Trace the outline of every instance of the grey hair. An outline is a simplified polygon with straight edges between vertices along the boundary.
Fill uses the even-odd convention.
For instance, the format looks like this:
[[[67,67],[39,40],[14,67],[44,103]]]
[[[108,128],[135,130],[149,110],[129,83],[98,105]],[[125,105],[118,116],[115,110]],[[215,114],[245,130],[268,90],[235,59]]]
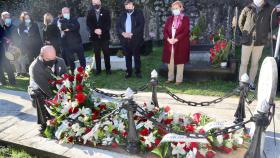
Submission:
[[[1,13],[1,17],[4,18],[4,16],[9,15],[10,15],[10,13],[6,11],[5,11]]]

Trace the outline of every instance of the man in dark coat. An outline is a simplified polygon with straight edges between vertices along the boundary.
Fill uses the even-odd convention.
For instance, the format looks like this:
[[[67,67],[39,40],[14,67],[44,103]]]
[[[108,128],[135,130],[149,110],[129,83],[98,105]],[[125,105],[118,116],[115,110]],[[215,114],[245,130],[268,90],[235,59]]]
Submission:
[[[30,80],[30,84],[28,88],[29,93],[33,99],[33,105],[34,103],[37,109],[37,113],[38,123],[41,124],[41,130],[39,131],[43,132],[46,127],[46,123],[50,116],[44,106],[44,99],[47,98],[51,98],[53,95],[48,81],[54,78],[52,77],[55,76],[61,76],[61,75],[66,73],[67,69],[65,63],[63,59],[56,56],[56,52],[54,47],[49,45],[41,48],[41,50],[40,54],[31,64],[29,68]]]
[[[135,70],[136,77],[140,78],[142,77],[141,72],[140,50],[141,46],[142,46],[144,41],[143,37],[144,29],[144,23],[145,23],[143,14],[141,10],[135,9],[134,10],[134,5],[133,1],[129,0],[126,0],[124,4],[125,8],[126,11],[121,13],[117,23],[117,32],[124,51],[125,52],[126,62],[127,71],[126,72],[125,78],[130,78],[132,75],[132,56],[134,56]]]
[[[1,15],[0,24],[0,84],[4,85],[6,84],[6,80],[4,74],[4,70],[7,72],[9,81],[10,84],[15,85],[16,83],[14,72],[12,68],[12,66],[9,60],[6,58],[5,53],[5,52],[9,45],[12,41],[11,36],[12,38],[12,33],[13,29],[12,22],[10,16],[11,15],[7,12],[3,12]],[[2,20],[3,25],[2,27],[1,22]]]
[[[96,69],[96,74],[100,74],[101,72],[101,50],[103,51],[106,71],[107,74],[111,74],[110,56],[109,47],[110,33],[111,21],[110,12],[106,9],[102,7],[101,6],[101,1],[99,0],[92,0],[92,9],[88,11],[88,14],[86,20],[90,33],[90,40],[92,41],[95,55]]]
[[[86,62],[84,54],[84,48],[83,48],[81,36],[79,32],[80,28],[80,25],[77,19],[70,14],[70,9],[66,7],[65,6],[62,10],[62,12],[63,18],[59,20],[59,27],[62,32],[61,33],[62,39],[61,43],[62,45],[63,53],[65,53],[66,58],[67,62],[69,65],[72,72],[74,72],[75,66],[75,62],[74,64],[75,58],[75,54],[74,56],[75,52],[77,55],[81,66],[85,68],[86,66]]]
[[[240,29],[242,33],[241,44],[242,42],[242,51],[240,68],[239,75],[240,80],[243,74],[247,73],[247,69],[250,58],[251,58],[251,66],[249,74],[250,80],[250,87],[253,91],[255,88],[254,83],[258,70],[258,65],[261,58],[264,46],[268,41],[268,35],[270,31],[270,22],[273,21],[273,25],[277,27],[277,18],[276,14],[278,10],[275,10],[273,17],[273,19],[271,19],[272,10],[275,8],[265,0],[253,0],[253,2],[246,6],[242,11],[240,15],[238,23]]]

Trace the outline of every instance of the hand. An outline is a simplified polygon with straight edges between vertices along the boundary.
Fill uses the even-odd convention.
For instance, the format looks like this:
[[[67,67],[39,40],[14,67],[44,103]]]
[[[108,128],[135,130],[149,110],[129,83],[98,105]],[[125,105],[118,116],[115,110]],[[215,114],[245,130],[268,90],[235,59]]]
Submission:
[[[174,39],[173,40],[173,44],[177,43],[178,41],[178,39],[176,38]]]
[[[173,44],[173,40],[170,38],[168,38],[167,41],[172,45]]]
[[[124,38],[129,38],[129,36],[127,32],[123,32],[122,35]]]
[[[129,39],[131,39],[133,35],[132,33],[127,33]]]
[[[94,33],[100,36],[102,34],[102,30],[100,29],[96,29],[95,28]]]
[[[69,29],[65,29],[64,32],[69,32],[70,30]]]

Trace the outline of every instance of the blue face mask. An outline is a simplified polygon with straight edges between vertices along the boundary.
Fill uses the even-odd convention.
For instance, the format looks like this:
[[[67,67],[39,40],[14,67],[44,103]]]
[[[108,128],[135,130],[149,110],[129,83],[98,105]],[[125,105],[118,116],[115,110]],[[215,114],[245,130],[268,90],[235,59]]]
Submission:
[[[13,21],[9,18],[8,18],[3,21],[5,21],[5,25],[8,26],[10,26],[12,22]]]
[[[31,21],[30,19],[26,19],[25,22],[26,25],[28,25],[32,22]]]
[[[63,17],[68,20],[70,19],[70,14],[69,13],[65,13],[64,15],[63,13]]]

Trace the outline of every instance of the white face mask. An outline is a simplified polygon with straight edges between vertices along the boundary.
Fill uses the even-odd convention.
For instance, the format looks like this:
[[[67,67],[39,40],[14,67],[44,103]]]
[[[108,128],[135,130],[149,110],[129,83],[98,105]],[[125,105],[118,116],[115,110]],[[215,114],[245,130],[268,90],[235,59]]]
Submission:
[[[172,11],[173,15],[177,16],[180,15],[181,11],[179,9],[175,9],[173,10]]]
[[[253,0],[254,4],[258,7],[261,7],[263,5],[264,1],[265,0]]]

